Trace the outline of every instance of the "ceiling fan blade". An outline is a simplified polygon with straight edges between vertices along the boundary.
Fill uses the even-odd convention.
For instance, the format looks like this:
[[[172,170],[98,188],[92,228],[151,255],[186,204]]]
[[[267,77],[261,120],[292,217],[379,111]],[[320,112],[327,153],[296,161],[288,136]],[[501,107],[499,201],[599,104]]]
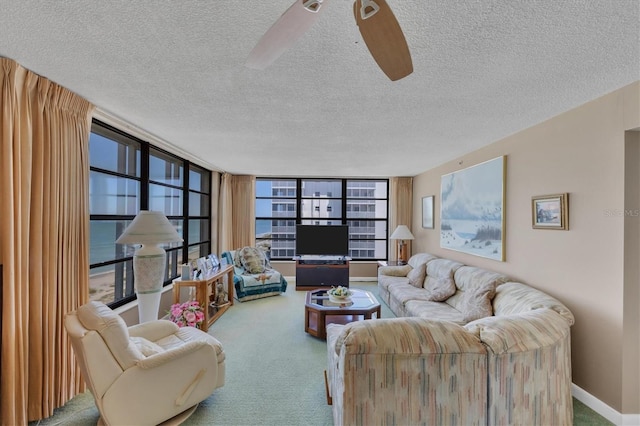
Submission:
[[[357,25],[362,36],[373,58],[385,74],[393,81],[399,80],[414,72],[410,52],[401,28],[393,13],[385,0],[356,0],[354,4],[354,12]]]
[[[288,49],[315,23],[328,0],[296,0],[280,17],[269,29],[262,37],[250,53],[244,66],[255,69],[264,69],[270,65]]]

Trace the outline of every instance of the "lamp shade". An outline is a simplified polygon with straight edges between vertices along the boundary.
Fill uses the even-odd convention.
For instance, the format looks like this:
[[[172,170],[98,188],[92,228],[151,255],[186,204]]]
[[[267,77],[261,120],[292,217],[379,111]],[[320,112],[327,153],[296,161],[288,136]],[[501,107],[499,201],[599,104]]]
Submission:
[[[155,244],[175,242],[181,242],[183,240],[174,227],[162,212],[154,211],[148,211],[142,210],[139,213],[116,241],[119,244]]]
[[[414,238],[413,234],[410,231],[407,226],[403,225],[399,225],[394,231],[389,238],[391,239],[400,240],[413,240]]]

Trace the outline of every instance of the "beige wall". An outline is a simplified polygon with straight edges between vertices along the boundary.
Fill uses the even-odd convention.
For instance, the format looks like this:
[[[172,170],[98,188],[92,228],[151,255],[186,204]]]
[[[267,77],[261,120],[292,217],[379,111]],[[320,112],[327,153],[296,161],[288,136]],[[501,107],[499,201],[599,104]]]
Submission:
[[[638,345],[639,273],[634,270],[640,261],[638,216],[624,214],[625,208],[640,209],[639,171],[630,171],[631,178],[625,179],[626,145],[638,145],[638,134],[626,131],[640,128],[640,81],[617,91],[424,173],[414,178],[413,221],[414,253],[425,251],[473,265],[499,271],[547,292],[564,302],[574,313],[577,322],[572,328],[573,383],[621,413],[640,413],[637,389],[640,381],[638,370]],[[440,248],[439,241],[440,176],[503,155],[507,155],[506,204],[506,262],[499,262]],[[531,196],[569,192],[569,231],[533,230],[531,224]],[[435,230],[421,228],[421,197],[435,195]],[[633,169],[640,167],[640,149],[633,148],[630,152]],[[625,228],[634,234],[625,240]],[[630,257],[625,263],[625,246]],[[625,182],[631,195],[625,196]]]

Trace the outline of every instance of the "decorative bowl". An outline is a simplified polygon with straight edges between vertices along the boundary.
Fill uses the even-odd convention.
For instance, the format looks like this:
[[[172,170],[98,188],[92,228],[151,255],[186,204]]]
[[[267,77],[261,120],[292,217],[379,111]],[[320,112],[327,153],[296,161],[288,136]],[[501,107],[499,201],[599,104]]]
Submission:
[[[331,297],[336,299],[339,300],[346,300],[350,298],[353,293],[353,292],[346,287],[340,286],[336,287],[332,287],[328,292],[328,293]]]

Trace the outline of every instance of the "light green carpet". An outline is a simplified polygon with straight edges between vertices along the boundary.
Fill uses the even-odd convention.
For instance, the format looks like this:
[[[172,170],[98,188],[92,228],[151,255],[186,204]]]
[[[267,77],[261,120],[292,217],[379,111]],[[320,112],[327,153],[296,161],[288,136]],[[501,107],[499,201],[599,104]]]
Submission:
[[[333,425],[331,407],[326,404],[323,372],[326,364],[326,343],[304,333],[304,291],[295,291],[295,286],[291,284],[284,295],[235,304],[208,331],[223,343],[226,355],[226,383],[202,403],[184,425],[220,425],[239,426],[262,425],[284,426],[291,425]],[[67,404],[56,411],[53,417],[29,425],[95,425],[100,417],[89,392],[77,396]],[[574,424],[599,426],[611,424],[582,404],[574,400]],[[376,282],[352,282],[352,287],[370,290],[377,295]],[[382,303],[382,318],[394,317],[386,305]]]

